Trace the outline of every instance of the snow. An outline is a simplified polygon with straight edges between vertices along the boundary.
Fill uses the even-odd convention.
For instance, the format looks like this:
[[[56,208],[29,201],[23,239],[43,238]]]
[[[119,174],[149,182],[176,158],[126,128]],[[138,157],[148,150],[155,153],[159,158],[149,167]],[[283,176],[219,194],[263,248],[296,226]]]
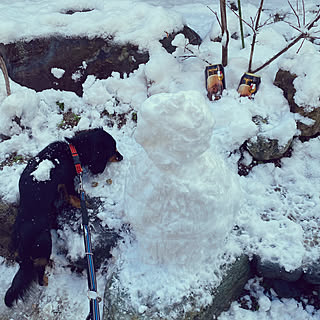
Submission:
[[[54,77],[58,79],[62,78],[63,74],[64,75],[65,72],[66,71],[60,68],[53,68],[52,67],[51,72],[54,76]]]
[[[50,180],[50,176],[51,168],[52,170],[55,166],[55,164],[51,161],[47,159],[42,161],[38,164],[38,165],[35,171],[34,170],[31,174],[34,178],[34,180],[39,181],[45,181]]]
[[[238,98],[237,89],[240,78],[247,69],[252,33],[249,27],[245,25],[245,49],[241,49],[241,41],[230,38],[229,61],[225,71],[227,89],[219,101],[207,102],[204,80],[206,61],[213,64],[221,62],[221,43],[209,41],[221,32],[216,19],[207,6],[219,12],[218,4],[208,0],[149,0],[133,1],[121,0],[104,2],[99,0],[58,0],[54,2],[46,0],[1,0],[0,5],[0,42],[7,43],[58,34],[64,36],[112,37],[120,43],[130,42],[149,51],[150,61],[122,79],[115,71],[109,79],[99,80],[89,75],[83,85],[83,98],[77,97],[74,93],[50,89],[38,93],[11,81],[12,95],[6,97],[4,78],[0,75],[0,134],[12,137],[0,143],[0,162],[10,161],[13,152],[25,159],[0,170],[0,198],[10,203],[19,201],[18,182],[27,160],[51,142],[72,136],[75,131],[101,126],[116,139],[119,152],[125,156],[123,162],[110,164],[100,176],[84,175],[84,186],[88,195],[101,197],[104,206],[98,214],[104,225],[118,229],[129,217],[124,201],[127,195],[126,183],[131,166],[136,165],[139,170],[135,172],[138,185],[147,184],[136,189],[136,196],[141,197],[149,190],[146,185],[152,182],[157,189],[172,181],[172,177],[162,180],[157,166],[151,167],[150,158],[173,162],[181,163],[180,152],[184,150],[185,142],[192,146],[190,152],[205,152],[197,159],[204,166],[183,166],[177,171],[179,178],[193,179],[197,187],[199,181],[216,177],[215,186],[225,175],[237,173],[238,149],[245,140],[255,138],[258,133],[284,144],[297,133],[295,119],[280,89],[272,85],[278,67],[289,70],[299,76],[294,82],[296,90],[295,101],[312,109],[318,107],[319,99],[318,75],[320,56],[318,46],[306,40],[298,55],[299,43],[259,73],[263,81],[254,99]],[[232,262],[242,251],[249,255],[258,254],[263,258],[280,263],[288,271],[319,260],[320,250],[317,241],[319,236],[320,188],[320,138],[315,138],[307,142],[294,141],[292,157],[282,159],[281,169],[271,163],[258,165],[246,176],[238,177],[242,193],[240,209],[233,222],[241,232],[232,232],[225,241],[223,250],[216,250],[196,272],[190,272],[188,265],[142,263],[137,257],[139,249],[134,235],[124,234],[124,241],[113,252],[113,259],[109,263],[108,276],[121,265],[121,281],[130,294],[134,306],[143,313],[150,299],[158,298],[161,305],[178,301],[188,292],[194,292],[200,303],[210,303],[210,296],[205,287],[218,285],[221,280],[220,264]],[[87,316],[86,275],[72,273],[65,257],[54,250],[61,237],[68,245],[70,258],[81,257],[81,238],[66,229],[53,234],[53,267],[49,269],[49,287],[43,288],[35,287],[30,299],[43,313],[43,319],[76,319],[83,319]],[[320,319],[319,311],[290,299],[280,299],[275,295],[265,295],[258,279],[248,282],[247,289],[256,297],[259,307],[257,311],[244,310],[237,301],[218,320],[259,319]],[[283,47],[298,33],[283,21],[263,27],[258,35],[252,68],[258,67]],[[172,149],[173,155],[165,154],[164,147],[146,142],[154,133],[171,143],[170,131],[161,132],[161,126],[167,127],[164,121],[174,121],[174,125],[181,131],[186,126],[195,133],[203,129],[205,138],[198,141],[180,139],[181,150]],[[194,29],[204,39],[201,47],[189,45],[180,34],[174,40],[177,50],[170,56],[157,41],[170,32],[180,30],[184,23]],[[38,319],[36,310],[21,302],[12,310],[7,309],[0,299],[0,314],[7,318],[18,319]],[[77,127],[64,129],[58,126],[64,120],[56,101],[64,103],[66,109],[81,117]],[[169,114],[160,117],[145,108],[159,104],[159,112],[164,109],[163,97],[169,100],[179,97],[179,110],[170,109]],[[99,116],[103,112],[128,113],[127,124],[120,129],[109,126],[109,118]],[[286,13],[290,11],[286,2],[266,1],[262,21],[266,20],[270,13]],[[1,259],[0,288],[7,289],[18,265],[9,266]],[[190,112],[182,102],[185,96],[182,92],[190,92],[187,100],[197,99],[200,106],[206,101],[206,119],[199,117],[198,109]],[[243,1],[243,11],[246,18],[254,17],[259,4],[258,0]],[[206,178],[205,171],[211,172],[214,163],[209,155],[223,164],[223,174]],[[239,22],[236,16],[228,10],[229,33],[238,32]],[[139,131],[139,122],[149,117],[154,126],[154,130]],[[53,164],[43,163],[42,174],[37,178],[46,180]],[[107,276],[98,270],[98,287],[102,293]],[[215,123],[212,131],[201,126],[210,118],[209,111]],[[268,120],[259,127],[251,121],[255,115]],[[91,11],[65,14],[70,10],[94,9]],[[305,0],[307,10],[315,6],[314,1]],[[297,22],[292,13],[286,16],[292,24]],[[138,113],[138,126],[131,116],[133,112]],[[53,75],[58,76],[63,73],[53,66]],[[245,163],[251,162],[251,155],[245,154]],[[131,207],[131,219],[138,215]],[[171,119],[171,112],[176,112],[177,117]],[[308,11],[307,20],[314,16]],[[97,187],[91,186],[93,181],[98,183]],[[189,177],[186,169],[192,168]],[[206,187],[201,185],[199,190],[204,191]],[[79,66],[80,73],[86,65]],[[20,117],[20,125],[14,120]]]
[[[132,2],[124,0],[120,1],[115,0],[105,3],[97,0],[93,1],[83,0],[68,0],[70,1],[59,0],[52,3],[45,1],[40,2],[31,0],[23,2],[16,2],[13,6],[9,1],[5,0],[0,3],[1,16],[0,23],[0,38],[3,43],[9,43],[15,40],[20,39],[30,40],[36,37],[58,34],[69,36],[78,35],[92,37],[99,36],[104,37],[113,36],[115,40],[123,43],[130,42],[145,47],[149,47],[149,41],[155,42],[163,37],[164,31],[171,32],[174,30],[179,30],[182,26],[182,17],[173,11],[169,11],[159,6],[155,7],[142,2],[136,1],[133,7]],[[80,11],[86,9],[92,9],[92,11],[86,12],[77,12],[71,15],[65,13],[70,9]],[[144,32],[146,24],[148,27],[148,32]],[[37,21],[37,23],[32,23],[32,21]]]

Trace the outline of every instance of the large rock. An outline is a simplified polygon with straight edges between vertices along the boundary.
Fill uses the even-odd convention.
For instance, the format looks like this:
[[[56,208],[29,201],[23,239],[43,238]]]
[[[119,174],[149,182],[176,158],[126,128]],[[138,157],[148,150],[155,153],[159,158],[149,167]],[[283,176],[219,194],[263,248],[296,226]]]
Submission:
[[[22,40],[14,43],[4,44],[0,44],[0,54],[5,60],[10,78],[21,85],[40,91],[50,88],[74,92],[81,97],[83,93],[82,83],[86,80],[87,75],[93,75],[100,79],[105,79],[109,77],[112,72],[119,72],[121,76],[131,73],[138,68],[140,64],[144,64],[148,62],[150,54],[146,51],[142,51],[136,46],[129,43],[125,44],[115,43],[111,37],[106,39],[100,38],[95,38],[91,39],[83,37],[75,38],[67,38],[58,35],[47,38],[42,38],[34,39],[28,42]],[[176,34],[183,33],[190,43],[196,45],[200,45],[201,39],[198,34],[188,27],[186,25],[181,31],[171,34],[161,40],[163,47],[170,53],[176,49],[170,44]],[[51,70],[53,68],[63,69],[66,72],[61,76],[55,77]]]
[[[255,261],[256,271],[257,275],[268,279],[272,279],[283,280],[289,282],[294,282],[300,279],[303,273],[302,267],[296,269],[291,271],[286,271],[284,267],[275,262],[264,260],[257,256],[254,260]]]
[[[199,45],[203,42],[200,36],[193,30],[187,26],[184,26],[183,30],[170,34],[166,37],[159,42],[161,42],[163,47],[168,51],[166,52],[172,53],[176,50],[176,46],[173,46],[171,42],[175,37],[176,35],[182,33],[185,37],[185,38],[189,40],[189,44],[194,45],[201,46]]]
[[[279,141],[275,139],[271,139],[267,138],[262,135],[259,135],[253,139],[248,140],[247,144],[247,148],[249,152],[255,160],[262,161],[266,161],[278,159],[282,158],[289,148],[291,144],[293,139],[290,139],[287,144],[283,145],[284,146],[279,145]]]
[[[263,278],[263,286],[266,288],[273,289],[280,298],[300,298],[303,296],[308,296],[312,295],[319,290],[320,280],[320,271],[319,262],[315,262],[311,264],[299,267],[294,270],[288,271],[281,265],[279,263],[262,259],[258,256],[254,256],[252,265],[256,275]]]
[[[319,286],[320,284],[320,261],[316,262],[318,263],[314,263],[307,267],[304,274],[303,278],[307,283]]]
[[[260,161],[268,161],[282,158],[283,156],[288,150],[293,140],[293,137],[286,142],[285,144],[281,145],[277,139],[271,139],[265,136],[263,130],[263,123],[268,123],[268,120],[263,118],[259,116],[255,116],[252,121],[259,127],[259,131],[257,135],[247,141],[246,145],[247,149],[254,159]]]
[[[218,288],[212,293],[213,299],[211,304],[200,309],[195,309],[186,313],[184,311],[186,304],[195,305],[194,297],[190,298],[185,297],[181,302],[168,307],[166,312],[169,314],[173,312],[178,315],[174,319],[170,316],[166,317],[159,317],[156,306],[147,306],[150,307],[141,314],[128,305],[129,298],[127,293],[119,287],[116,274],[113,274],[107,283],[104,297],[103,320],[179,320],[203,320],[214,319],[219,316],[222,312],[228,309],[231,303],[239,297],[244,286],[250,277],[251,273],[250,265],[248,257],[243,255],[233,264],[226,270],[226,274]]]
[[[293,81],[297,78],[297,74],[293,74],[288,71],[280,69],[277,73],[275,79],[274,84],[283,90],[283,93],[289,104],[291,112],[299,114],[303,117],[308,118],[314,121],[313,124],[306,124],[299,120],[297,122],[297,128],[301,131],[301,137],[310,137],[316,135],[320,132],[320,101],[318,106],[312,106],[310,109],[310,106],[300,106],[296,104],[294,98],[296,91]]]
[[[120,74],[129,73],[138,68],[139,64],[146,63],[149,59],[149,53],[140,51],[138,47],[130,44],[121,45],[114,43],[111,39],[93,38],[95,39],[81,38],[66,38],[58,36],[49,38],[35,39],[28,42],[22,40],[15,43],[5,44],[0,44],[0,52],[5,60],[10,78],[14,81],[22,85],[38,91],[51,88],[75,92],[81,96],[83,92],[82,85],[88,75],[94,75],[99,79],[104,79],[110,76],[113,71],[119,72]],[[61,78],[56,78],[51,71],[52,68],[59,68],[65,71]]]
[[[81,272],[81,271],[86,269],[87,265],[87,261],[84,257],[85,249],[83,244],[83,250],[72,256],[68,250],[68,249],[73,250],[73,244],[69,245],[70,237],[78,238],[76,237],[83,238],[82,225],[82,217],[81,210],[67,206],[62,208],[58,208],[57,229],[61,240],[56,244],[58,245],[57,252],[67,256],[70,263],[71,268]],[[110,250],[115,246],[120,237],[118,233],[115,230],[111,229],[107,226],[102,226],[101,221],[97,216],[102,205],[102,203],[99,198],[90,198],[86,197],[89,219],[89,225],[92,238],[92,242],[94,262],[95,269],[99,269],[111,256]]]

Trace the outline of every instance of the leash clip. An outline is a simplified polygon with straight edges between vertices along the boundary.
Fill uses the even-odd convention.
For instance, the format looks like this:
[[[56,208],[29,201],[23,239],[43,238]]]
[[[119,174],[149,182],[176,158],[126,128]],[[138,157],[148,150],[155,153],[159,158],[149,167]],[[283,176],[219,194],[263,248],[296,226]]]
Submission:
[[[79,176],[79,192],[80,194],[83,190],[84,191],[83,185],[83,181],[82,174],[81,172],[78,176]]]
[[[88,290],[87,292],[87,296],[89,300],[97,300],[97,301],[99,304],[102,300],[101,296],[97,293],[99,292]]]
[[[77,192],[77,193],[81,195],[82,192],[84,192],[83,182],[82,173],[78,174],[75,177],[74,184],[75,182],[75,189]]]

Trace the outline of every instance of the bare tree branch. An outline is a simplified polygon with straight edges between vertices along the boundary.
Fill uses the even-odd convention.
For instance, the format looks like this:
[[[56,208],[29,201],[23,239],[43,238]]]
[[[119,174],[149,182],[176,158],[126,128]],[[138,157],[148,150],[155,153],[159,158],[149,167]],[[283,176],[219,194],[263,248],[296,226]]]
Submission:
[[[293,7],[290,1],[288,0],[288,3],[290,7],[297,19],[299,29],[300,28],[301,28],[300,20],[299,16],[297,12]],[[298,3],[297,1],[297,5],[298,7]]]
[[[294,29],[301,33],[303,33],[303,32],[300,27],[297,27],[290,22],[288,21],[282,21],[287,24]]]
[[[209,65],[212,64],[206,60],[201,58],[196,54],[191,49],[186,46],[185,45],[185,50],[189,51],[192,55],[188,56],[180,56],[183,58],[187,58],[196,57],[203,61]]]
[[[255,32],[254,27],[254,25],[251,25],[241,17],[237,14],[237,12],[232,9],[230,5],[228,5],[229,9],[240,19],[241,19],[243,23],[244,23],[254,32]]]
[[[296,53],[298,54],[300,51],[306,39],[305,37],[302,42],[301,43],[301,44],[298,49]]]
[[[254,30],[255,28],[255,34],[254,32],[251,46],[251,50],[250,54],[249,63],[248,72],[252,72],[252,63],[254,50],[256,41],[257,33],[259,27],[259,23],[262,10],[263,6],[264,0],[261,0],[260,4],[256,17],[255,25]]]
[[[222,26],[219,18],[217,12],[212,9],[208,6],[206,7],[215,15],[219,25],[222,30]]]
[[[302,39],[308,37],[308,34],[304,33],[302,33],[297,37],[284,48],[266,62],[261,66],[251,72],[255,73],[261,70],[272,62],[288,50]],[[314,20],[308,24],[307,29],[308,31],[315,26],[316,22],[320,19],[320,10],[319,10]]]
[[[266,19],[264,23],[260,24],[258,28],[259,29],[268,25],[270,25],[274,23],[273,21],[270,21],[272,18],[271,14],[268,19]]]

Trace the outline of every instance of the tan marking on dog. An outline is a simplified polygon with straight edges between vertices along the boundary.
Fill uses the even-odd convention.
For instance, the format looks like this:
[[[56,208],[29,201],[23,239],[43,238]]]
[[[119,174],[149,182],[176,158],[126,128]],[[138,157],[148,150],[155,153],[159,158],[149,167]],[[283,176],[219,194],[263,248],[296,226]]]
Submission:
[[[80,200],[77,196],[71,195],[69,195],[69,201],[70,205],[74,207],[75,208],[79,208],[77,209],[81,208],[81,204]]]
[[[61,191],[63,193],[63,197],[66,202],[69,202],[69,196],[67,192],[66,188],[64,184],[59,184],[57,188],[57,190],[60,194]]]
[[[33,264],[35,267],[40,266],[46,266],[48,264],[48,260],[45,258],[34,258],[36,259],[31,259],[33,260]]]
[[[49,276],[45,275],[43,277],[43,286],[48,286],[48,277]]]
[[[108,161],[111,162],[119,162],[118,158],[117,160],[117,155],[116,154],[114,155],[110,158],[109,159]]]
[[[81,208],[80,200],[77,196],[71,195],[69,195],[66,188],[64,184],[59,184],[57,190],[59,191],[57,192],[62,192],[63,194],[64,201],[68,203],[73,207],[78,209]]]

